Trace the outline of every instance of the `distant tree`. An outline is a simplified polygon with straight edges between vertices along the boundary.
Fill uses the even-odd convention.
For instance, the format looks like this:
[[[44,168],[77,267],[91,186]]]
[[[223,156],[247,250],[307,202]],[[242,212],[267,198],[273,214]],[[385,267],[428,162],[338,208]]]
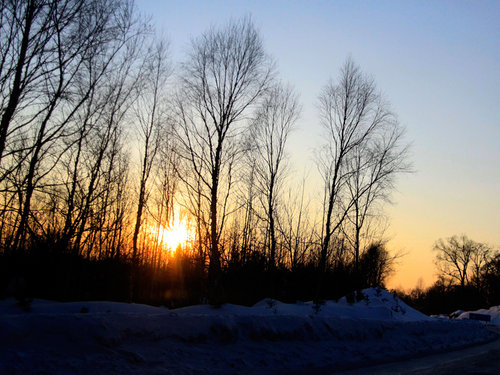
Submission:
[[[493,255],[492,254],[491,258],[483,268],[481,276],[481,284],[486,295],[487,303],[490,305],[496,305],[500,304],[500,253],[497,253]]]
[[[195,176],[190,182],[185,175],[181,176],[188,189],[198,191],[199,201],[209,213],[208,220],[204,220],[209,226],[209,284],[213,299],[217,297],[214,292],[218,287],[221,268],[221,255],[219,245],[219,240],[227,217],[229,196],[233,181],[234,168],[237,155],[242,152],[238,141],[242,130],[243,120],[250,107],[260,99],[267,89],[272,77],[272,67],[264,50],[260,36],[250,19],[246,18],[231,22],[221,29],[212,28],[197,39],[193,39],[188,57],[181,67],[181,93],[179,102],[179,125],[180,155],[189,165]]]
[[[310,201],[305,198],[306,183],[306,177],[304,177],[300,184],[294,188],[289,188],[286,192],[283,198],[286,203],[283,207],[282,219],[278,222],[279,226],[279,231],[282,238],[284,251],[286,255],[286,264],[294,271],[298,266],[303,265],[309,261],[312,251],[317,244],[316,241],[317,237],[315,220],[318,218],[312,215],[310,211]]]
[[[412,300],[416,300],[415,301],[420,299],[424,296],[426,289],[424,286],[424,282],[422,276],[418,278],[416,286],[409,292],[409,296]]]
[[[445,240],[439,239],[434,245],[434,251],[436,252],[435,263],[442,275],[449,278],[453,281],[456,281],[462,288],[471,281],[474,275],[478,275],[483,266],[490,260],[491,249],[487,245],[473,241],[464,235],[459,236],[455,235]]]
[[[362,279],[362,287],[370,287],[383,286],[388,276],[394,271],[394,267],[397,256],[391,256],[385,247],[383,243],[378,242],[370,245],[360,258],[360,264],[359,266]]]
[[[485,269],[495,256],[493,249],[488,245],[484,243],[480,243],[476,242],[471,258],[471,282],[479,291],[483,286],[484,279],[483,281],[482,275]]]

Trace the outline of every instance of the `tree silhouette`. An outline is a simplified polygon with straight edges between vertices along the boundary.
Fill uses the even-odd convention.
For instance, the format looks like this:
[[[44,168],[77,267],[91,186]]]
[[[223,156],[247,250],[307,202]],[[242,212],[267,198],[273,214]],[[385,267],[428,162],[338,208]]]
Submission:
[[[231,22],[221,29],[212,28],[200,37],[192,41],[188,59],[182,64],[181,85],[181,96],[178,102],[181,151],[181,156],[191,167],[195,174],[194,181],[189,181],[183,176],[184,181],[189,189],[197,191],[209,214],[209,218],[202,220],[209,224],[209,282],[212,293],[212,300],[217,299],[221,267],[221,257],[219,243],[227,215],[227,204],[232,185],[233,170],[237,155],[243,151],[238,143],[243,118],[250,108],[265,92],[272,78],[272,66],[264,51],[260,37],[249,17]]]

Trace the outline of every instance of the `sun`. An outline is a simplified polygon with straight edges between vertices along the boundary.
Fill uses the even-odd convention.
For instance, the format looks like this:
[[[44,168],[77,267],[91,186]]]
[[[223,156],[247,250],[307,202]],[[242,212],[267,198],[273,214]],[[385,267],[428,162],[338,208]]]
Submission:
[[[162,245],[167,249],[171,251],[175,251],[179,246],[183,247],[191,240],[193,236],[186,222],[183,218],[182,220],[176,220],[168,227],[160,226],[158,236],[158,242]]]

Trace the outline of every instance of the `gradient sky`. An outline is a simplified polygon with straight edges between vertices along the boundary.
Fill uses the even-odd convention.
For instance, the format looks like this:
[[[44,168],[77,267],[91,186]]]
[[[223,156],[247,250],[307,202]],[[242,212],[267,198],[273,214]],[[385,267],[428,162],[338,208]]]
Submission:
[[[224,25],[229,19],[250,15],[262,35],[267,52],[276,60],[280,77],[292,84],[300,95],[303,111],[291,141],[289,151],[295,171],[299,175],[308,170],[314,171],[313,150],[321,141],[316,105],[318,94],[329,78],[335,78],[347,56],[351,56],[363,71],[371,75],[407,130],[407,140],[412,143],[411,156],[416,173],[398,178],[397,191],[393,196],[394,205],[386,209],[391,224],[387,232],[390,248],[405,253],[388,285],[394,287],[412,288],[421,277],[425,285],[430,285],[436,278],[432,248],[434,241],[456,234],[465,234],[477,241],[485,242],[500,250],[500,1],[232,1],[138,0],[136,4],[142,13],[151,15],[154,23],[169,40],[174,62],[182,59],[191,39],[199,35],[212,25]],[[312,171],[311,181],[317,179]]]

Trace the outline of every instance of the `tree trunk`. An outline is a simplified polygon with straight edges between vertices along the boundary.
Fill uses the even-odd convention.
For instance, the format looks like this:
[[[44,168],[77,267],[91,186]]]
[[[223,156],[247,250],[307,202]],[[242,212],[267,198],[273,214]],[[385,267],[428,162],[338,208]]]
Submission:
[[[269,219],[270,243],[270,255],[269,266],[272,271],[276,266],[276,259],[275,261],[276,253],[276,235],[275,231],[274,208],[273,203],[274,195],[273,197],[274,187],[274,176],[271,176],[271,179],[269,189],[268,205]]]
[[[209,258],[210,259],[209,268],[209,299],[212,304],[219,304],[221,300],[221,292],[220,277],[221,267],[220,260],[217,215],[217,203],[219,178],[221,150],[221,141],[216,149],[215,164],[212,174],[212,185],[210,193],[210,236],[211,242]]]

